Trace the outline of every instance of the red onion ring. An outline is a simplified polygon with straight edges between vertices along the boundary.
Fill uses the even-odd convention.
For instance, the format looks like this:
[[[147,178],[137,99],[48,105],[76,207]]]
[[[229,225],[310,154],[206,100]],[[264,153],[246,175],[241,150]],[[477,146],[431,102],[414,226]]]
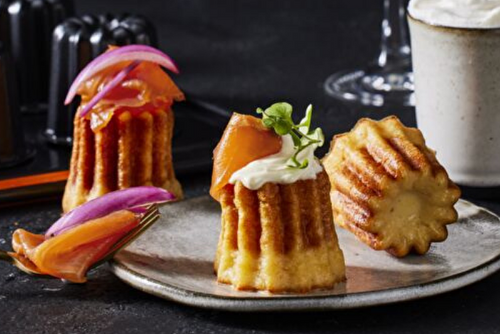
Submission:
[[[98,72],[117,63],[128,61],[147,61],[155,63],[162,66],[178,75],[179,71],[173,60],[167,55],[159,50],[149,46],[143,45],[128,45],[103,53],[92,61],[81,71],[73,82],[69,90],[64,102],[67,106],[74,98],[80,85]]]
[[[161,203],[174,200],[175,196],[171,193],[163,189],[150,186],[141,186],[115,191],[104,195],[88,202],[76,208],[64,215],[49,228],[45,234],[46,239],[60,234],[68,230],[84,223],[90,220],[102,217],[116,211],[130,209],[134,212],[142,210],[135,208],[153,203]]]

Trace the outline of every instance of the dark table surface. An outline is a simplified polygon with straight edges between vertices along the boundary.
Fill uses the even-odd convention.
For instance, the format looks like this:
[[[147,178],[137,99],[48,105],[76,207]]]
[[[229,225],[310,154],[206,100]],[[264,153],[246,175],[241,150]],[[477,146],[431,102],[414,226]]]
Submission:
[[[289,101],[301,110],[310,102],[316,106],[315,122],[323,126],[327,136],[350,129],[358,118],[366,116],[378,118],[395,113],[407,124],[415,125],[414,109],[408,108],[392,108],[376,109],[343,104],[324,95],[322,87],[324,79],[334,71],[366,64],[376,56],[379,43],[379,25],[381,18],[381,1],[356,0],[298,1],[183,1],[179,0],[161,1],[145,0],[139,1],[77,0],[78,13],[133,12],[146,15],[157,25],[161,39],[161,47],[179,63],[182,74],[175,79],[185,91],[192,95],[238,111],[251,112],[257,107],[281,100]],[[0,333],[182,333],[343,332],[423,333],[428,332],[500,332],[500,273],[460,290],[421,300],[385,306],[334,312],[258,314],[230,313],[193,308],[160,299],[135,290],[120,281],[104,268],[92,273],[90,281],[83,285],[65,284],[58,280],[31,278],[4,264],[0,264]],[[19,206],[0,210],[0,248],[8,248],[12,231],[19,226],[40,233],[60,215],[60,201]],[[208,192],[211,171],[189,176],[181,178],[188,197]],[[475,201],[500,214],[500,201]]]

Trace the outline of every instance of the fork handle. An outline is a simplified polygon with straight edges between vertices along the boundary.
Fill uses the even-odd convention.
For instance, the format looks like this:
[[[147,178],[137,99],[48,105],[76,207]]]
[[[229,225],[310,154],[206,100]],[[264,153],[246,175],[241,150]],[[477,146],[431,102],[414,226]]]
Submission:
[[[10,256],[8,252],[1,250],[0,251],[0,261],[5,261],[11,263],[15,262],[14,261],[12,257]]]

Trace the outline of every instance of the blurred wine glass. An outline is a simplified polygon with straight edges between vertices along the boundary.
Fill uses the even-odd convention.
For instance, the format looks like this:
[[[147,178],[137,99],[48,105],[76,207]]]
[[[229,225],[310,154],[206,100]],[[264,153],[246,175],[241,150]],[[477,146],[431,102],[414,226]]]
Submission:
[[[384,0],[383,7],[383,15],[380,53],[376,60],[365,68],[341,71],[328,77],[324,85],[327,94],[341,100],[357,102],[366,105],[374,106],[395,105],[414,106],[414,93],[413,74],[411,70],[411,53],[406,16],[407,0]]]

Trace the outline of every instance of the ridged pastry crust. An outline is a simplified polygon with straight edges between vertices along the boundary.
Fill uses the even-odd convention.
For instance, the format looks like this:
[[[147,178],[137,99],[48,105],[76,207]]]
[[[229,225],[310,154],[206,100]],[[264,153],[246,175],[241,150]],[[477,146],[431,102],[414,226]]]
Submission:
[[[63,199],[63,211],[67,212],[91,199],[98,197],[115,190],[136,186],[151,185],[166,189],[175,194],[177,198],[182,198],[182,189],[174,174],[171,145],[174,121],[174,116],[171,110],[153,112],[143,112],[137,115],[133,115],[128,111],[114,115],[106,127],[96,132],[92,131],[89,120],[76,116],[74,123],[74,139],[69,176]]]
[[[449,179],[445,170],[436,159],[435,152],[426,147],[422,134],[417,128],[407,128],[394,115],[377,122],[369,119],[361,119],[351,132],[336,136],[332,141],[330,151],[322,161],[330,179],[332,187],[331,196],[335,223],[353,233],[362,241],[376,250],[385,250],[398,257],[403,257],[411,251],[421,254],[428,252],[431,242],[444,241],[447,237],[446,225],[457,221],[457,213],[454,206],[460,196],[460,189]]]
[[[320,172],[315,180],[298,181],[289,185],[268,183],[255,191],[245,188],[239,181],[234,185],[228,185],[222,191],[220,201],[222,209],[222,228],[214,266],[219,282],[231,284],[237,289],[267,290],[271,292],[306,292],[316,288],[330,288],[345,278],[345,268],[343,254],[338,245],[338,241],[334,227],[329,196],[330,186],[326,172]]]

